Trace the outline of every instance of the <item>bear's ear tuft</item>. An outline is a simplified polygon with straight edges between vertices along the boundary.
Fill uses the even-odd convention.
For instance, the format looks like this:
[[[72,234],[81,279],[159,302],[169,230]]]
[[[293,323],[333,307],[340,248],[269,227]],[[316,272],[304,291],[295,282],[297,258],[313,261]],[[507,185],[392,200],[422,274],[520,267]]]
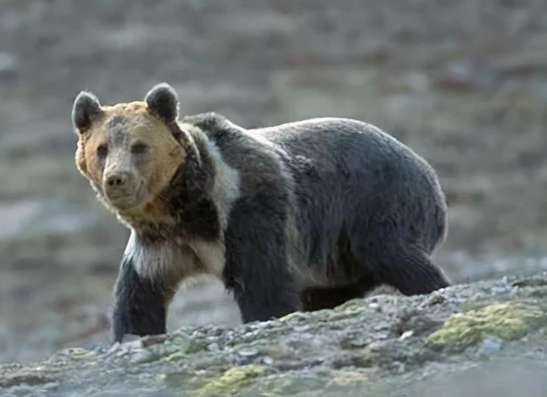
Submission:
[[[147,94],[145,98],[145,102],[150,110],[161,118],[167,123],[175,121],[178,116],[178,99],[176,91],[167,83],[161,83],[154,86]]]
[[[81,133],[85,132],[91,125],[94,119],[102,112],[99,101],[95,95],[89,92],[81,91],[74,101],[72,112],[72,121],[75,128]]]

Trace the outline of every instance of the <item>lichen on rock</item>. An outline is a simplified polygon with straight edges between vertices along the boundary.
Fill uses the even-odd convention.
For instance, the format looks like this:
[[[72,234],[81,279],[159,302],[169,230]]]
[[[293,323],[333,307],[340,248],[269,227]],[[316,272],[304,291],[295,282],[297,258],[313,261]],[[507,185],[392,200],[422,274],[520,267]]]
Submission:
[[[258,377],[264,374],[266,368],[256,365],[248,365],[244,366],[231,368],[226,371],[219,377],[217,377],[207,380],[203,387],[196,392],[197,396],[204,397],[223,396],[233,394],[251,383],[253,379]]]
[[[525,335],[530,327],[539,320],[545,318],[546,314],[540,307],[533,305],[527,305],[522,303],[498,302],[476,309],[454,314],[439,329],[429,336],[428,341],[431,347],[457,351],[462,350],[478,343],[488,336],[494,336],[504,340],[512,340],[517,339]]]

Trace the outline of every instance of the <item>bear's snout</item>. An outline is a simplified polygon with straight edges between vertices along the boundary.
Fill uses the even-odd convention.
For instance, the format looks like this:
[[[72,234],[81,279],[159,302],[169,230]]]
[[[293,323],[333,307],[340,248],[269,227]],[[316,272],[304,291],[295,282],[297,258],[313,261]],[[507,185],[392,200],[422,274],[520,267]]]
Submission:
[[[104,176],[103,186],[106,197],[113,206],[120,208],[128,208],[135,204],[138,199],[138,190],[135,181],[135,177],[130,172],[124,171],[117,171],[109,173]]]
[[[130,175],[128,172],[119,172],[121,173],[117,173],[109,175],[106,179],[106,183],[108,187],[114,189],[118,188],[122,188],[126,185]]]

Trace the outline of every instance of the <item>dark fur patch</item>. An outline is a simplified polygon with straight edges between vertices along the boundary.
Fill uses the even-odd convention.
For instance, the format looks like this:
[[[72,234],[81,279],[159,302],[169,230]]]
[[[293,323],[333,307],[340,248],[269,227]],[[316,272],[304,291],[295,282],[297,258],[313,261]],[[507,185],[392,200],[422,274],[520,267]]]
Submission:
[[[109,128],[115,128],[113,127],[121,126],[127,124],[128,120],[125,116],[117,115],[116,115],[110,119],[106,124],[106,127]]]
[[[125,334],[132,334],[141,336],[166,333],[166,288],[161,284],[152,282],[151,280],[139,278],[137,273],[130,258],[123,258],[118,278],[115,289],[115,306],[113,312],[113,330],[115,342],[120,342]]]
[[[277,318],[300,309],[301,305],[294,281],[289,270],[287,254],[287,243],[285,235],[286,211],[286,197],[274,186],[270,186],[254,196],[242,198],[238,200],[231,211],[225,238],[226,252],[226,263],[223,274],[226,287],[233,291],[244,322]]]
[[[194,238],[199,238],[210,241],[220,238],[220,225],[219,216],[215,205],[210,196],[214,180],[214,170],[212,160],[200,141],[195,142],[199,151],[200,161],[196,152],[191,150],[187,152],[187,156],[184,164],[180,166],[163,196],[167,197],[168,208],[173,217],[177,220],[176,232]]]
[[[204,131],[208,136],[215,135],[215,138],[229,131],[228,120],[223,116],[217,113],[213,112],[208,112],[200,114],[185,116],[181,122],[192,124]]]
[[[187,141],[183,140],[184,135],[185,133],[181,130],[177,122],[173,122],[166,125],[169,129],[174,138],[181,144],[183,144],[185,148],[189,146]]]
[[[129,120],[125,117],[120,115],[116,115],[109,120],[106,124],[106,128],[108,136],[110,142],[116,145],[122,145],[128,136],[128,131],[126,127]]]
[[[166,83],[160,83],[153,87],[148,93],[145,98],[145,102],[150,110],[157,115],[167,123],[169,123],[177,119],[178,115],[178,98],[174,89]]]
[[[83,91],[79,93],[74,102],[72,113],[72,117],[73,125],[82,133],[91,127],[92,122],[101,112],[99,101],[95,95],[89,92]]]
[[[441,288],[449,287],[449,282],[441,270],[431,262],[429,258],[423,251],[411,246],[403,246],[387,242],[375,253],[374,261],[376,269],[375,273],[377,278],[383,282],[396,288],[402,293],[406,295],[426,294]]]

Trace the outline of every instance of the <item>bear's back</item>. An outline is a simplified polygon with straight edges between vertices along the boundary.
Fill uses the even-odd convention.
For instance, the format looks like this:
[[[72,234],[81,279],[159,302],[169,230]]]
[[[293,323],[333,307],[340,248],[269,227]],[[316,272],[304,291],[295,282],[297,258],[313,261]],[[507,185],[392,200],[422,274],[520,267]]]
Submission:
[[[342,190],[340,199],[349,197],[353,203],[359,196],[370,205],[370,198],[382,196],[384,201],[408,188],[422,195],[442,196],[436,173],[427,161],[401,142],[373,125],[356,120],[341,118],[315,118],[271,127],[249,130],[249,134],[258,136],[280,147],[285,156],[287,162],[299,184],[319,183],[332,193]],[[410,191],[406,199],[413,197]]]

